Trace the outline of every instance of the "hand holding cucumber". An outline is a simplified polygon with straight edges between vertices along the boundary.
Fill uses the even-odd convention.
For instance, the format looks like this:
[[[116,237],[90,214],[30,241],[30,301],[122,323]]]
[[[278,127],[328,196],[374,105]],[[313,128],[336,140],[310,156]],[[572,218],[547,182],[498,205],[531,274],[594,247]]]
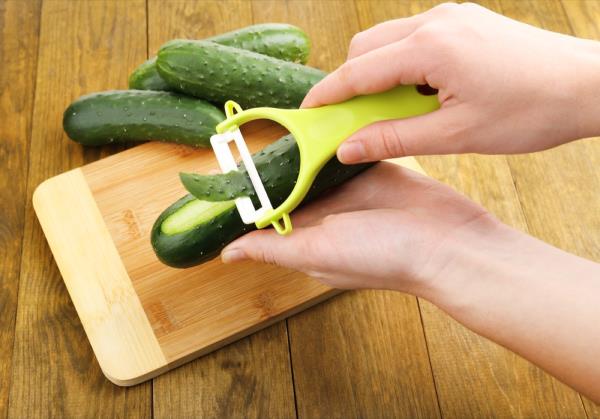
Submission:
[[[438,89],[442,105],[439,111],[418,118],[374,124],[352,135],[338,151],[338,157],[345,163],[372,161],[404,155],[443,154],[469,152],[488,154],[522,153],[547,149],[578,138],[593,136],[600,133],[598,118],[600,90],[600,44],[593,42],[543,30],[510,19],[473,4],[443,4],[419,15],[385,22],[356,35],[350,44],[348,61],[314,87],[305,98],[303,106],[310,107],[342,101],[355,95],[384,91],[398,84],[426,83]]]
[[[410,171],[382,162],[341,186],[328,197],[294,212],[295,232],[285,238],[270,230],[252,231],[224,248],[221,259],[228,263],[249,259],[298,269],[336,288],[381,288],[403,291],[428,299],[468,327],[527,358],[593,400],[600,401],[600,330],[596,325],[600,314],[600,265],[564,252],[500,223],[484,209],[444,185]],[[600,52],[599,43],[548,32],[499,16],[477,5],[443,5],[413,17],[383,23],[353,38],[348,61],[314,87],[302,103],[306,108],[339,102],[354,96],[384,91],[400,84],[427,84],[438,89],[442,109],[414,118],[373,124],[354,134],[338,150],[338,158],[348,164],[408,155],[474,152],[491,154],[528,152],[546,149],[579,138],[599,134]]]

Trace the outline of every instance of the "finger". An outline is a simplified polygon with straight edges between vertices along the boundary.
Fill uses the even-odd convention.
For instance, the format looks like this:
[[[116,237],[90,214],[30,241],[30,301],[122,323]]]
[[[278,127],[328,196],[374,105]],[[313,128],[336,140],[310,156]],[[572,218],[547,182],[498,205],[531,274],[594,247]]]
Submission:
[[[458,9],[460,5],[449,3],[443,3],[421,13],[412,16],[386,21],[376,25],[364,31],[357,33],[352,39],[350,45],[347,59],[349,60],[373,50],[398,41],[408,37],[424,24],[437,18],[449,15]]]
[[[432,154],[448,154],[468,151],[463,148],[468,138],[467,130],[469,125],[466,121],[461,120],[463,113],[459,106],[443,108],[428,114],[404,119],[378,122],[370,125],[356,132],[343,143],[337,150],[337,156],[340,161],[346,164],[353,164],[362,162],[375,161],[398,157]]]
[[[221,258],[224,263],[232,263],[249,259],[264,263],[272,264],[306,272],[314,269],[318,263],[319,257],[324,257],[315,251],[317,241],[322,235],[320,226],[297,228],[288,236],[281,236],[271,229],[255,231],[245,235],[230,244],[222,251]]]
[[[327,196],[323,196],[316,200],[304,205],[293,212],[292,217],[292,222],[295,227],[305,227],[318,225],[322,220],[326,216],[339,213],[360,210],[370,208],[372,204],[369,199],[371,194],[369,190],[378,189],[379,183],[375,178],[369,184],[369,176],[365,173],[350,180],[344,184],[330,190]]]
[[[396,19],[380,23],[362,32],[357,33],[352,39],[349,48],[347,60],[349,60],[370,51],[403,39],[413,33],[424,21],[423,14],[420,14],[409,17]]]
[[[416,47],[416,43],[408,38],[401,41],[378,48],[348,61],[327,76],[309,91],[302,104],[302,108],[322,106],[326,104],[337,103],[359,95],[371,94],[388,90],[398,85],[427,84],[427,76],[429,64],[425,58],[423,50]]]
[[[423,176],[411,170],[389,162],[379,162],[378,164],[343,184],[329,191],[327,195],[316,200],[294,211],[292,219],[294,226],[313,226],[320,223],[326,216],[385,207],[399,207],[405,203],[405,194],[398,194],[397,190],[412,190]]]
[[[295,226],[312,226],[320,223],[323,218],[329,215],[345,212],[354,211],[368,208],[371,204],[369,199],[372,195],[373,191],[380,188],[381,183],[377,181],[377,176],[370,176],[371,172],[378,172],[377,166],[368,170],[364,173],[329,191],[327,195],[305,205],[294,211],[292,220]]]

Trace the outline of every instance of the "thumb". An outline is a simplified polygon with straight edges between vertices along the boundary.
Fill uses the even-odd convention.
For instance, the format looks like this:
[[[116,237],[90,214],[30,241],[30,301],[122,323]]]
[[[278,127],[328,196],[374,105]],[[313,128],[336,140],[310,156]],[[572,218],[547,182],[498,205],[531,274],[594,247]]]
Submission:
[[[221,253],[221,258],[224,263],[232,263],[249,259],[264,263],[272,264],[306,272],[313,266],[319,257],[315,249],[315,242],[319,236],[317,230],[319,226],[296,228],[290,235],[284,237],[278,234],[273,229],[255,231],[243,236],[227,246]]]
[[[431,113],[411,118],[377,122],[361,129],[348,138],[337,150],[337,157],[342,163],[349,164],[381,160],[398,157],[431,154],[446,154],[459,152],[461,147],[459,140],[461,136],[456,128],[458,124],[454,123],[456,113],[454,109],[441,109]]]

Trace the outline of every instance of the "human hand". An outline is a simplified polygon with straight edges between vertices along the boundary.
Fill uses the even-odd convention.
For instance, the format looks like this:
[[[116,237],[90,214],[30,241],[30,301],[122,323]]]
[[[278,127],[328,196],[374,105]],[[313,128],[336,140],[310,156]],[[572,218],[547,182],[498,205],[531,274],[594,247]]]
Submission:
[[[494,154],[530,152],[549,148],[574,139],[597,135],[600,131],[597,115],[600,108],[600,43],[547,31],[507,18],[474,4],[443,4],[421,14],[382,23],[356,35],[350,44],[348,61],[314,87],[305,98],[303,107],[313,107],[345,100],[354,96],[385,91],[399,84],[427,84],[439,90],[441,109],[430,114],[408,119],[375,123],[357,132],[338,149],[338,157],[344,164],[378,160],[406,155],[439,154],[471,152]]]
[[[227,263],[250,258],[303,271],[329,285],[338,288],[381,288],[398,290],[428,299],[469,328],[518,353],[594,400],[600,401],[600,364],[596,361],[600,348],[600,330],[597,326],[600,309],[596,300],[600,292],[600,265],[562,251],[502,224],[479,206],[441,183],[390,163],[382,162],[336,189],[327,197],[294,212],[295,231],[290,236],[281,237],[271,229],[255,231],[238,239],[223,250],[222,259]]]
[[[283,237],[271,229],[252,232],[235,241],[223,250],[222,259],[227,263],[247,258],[288,267],[305,272],[331,286],[339,288],[387,288],[424,295],[441,273],[449,275],[448,269],[454,269],[459,256],[470,252],[472,247],[481,247],[480,242],[489,239],[499,223],[481,207],[448,187],[432,179],[391,163],[382,162],[338,188],[328,196],[295,212],[293,221],[295,228],[291,235]],[[462,264],[459,269],[467,270],[469,266]]]

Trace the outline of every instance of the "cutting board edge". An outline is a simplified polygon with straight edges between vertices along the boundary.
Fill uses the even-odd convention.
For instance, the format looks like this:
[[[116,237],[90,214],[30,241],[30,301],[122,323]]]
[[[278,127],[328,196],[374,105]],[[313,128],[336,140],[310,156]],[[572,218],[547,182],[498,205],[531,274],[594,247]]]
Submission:
[[[82,169],[78,168],[45,180],[34,191],[32,199],[34,209],[91,346],[105,376],[116,385],[129,386],[137,384],[170,369],[169,365],[143,308],[86,181]],[[65,252],[65,240],[80,245],[80,258],[76,260]]]

